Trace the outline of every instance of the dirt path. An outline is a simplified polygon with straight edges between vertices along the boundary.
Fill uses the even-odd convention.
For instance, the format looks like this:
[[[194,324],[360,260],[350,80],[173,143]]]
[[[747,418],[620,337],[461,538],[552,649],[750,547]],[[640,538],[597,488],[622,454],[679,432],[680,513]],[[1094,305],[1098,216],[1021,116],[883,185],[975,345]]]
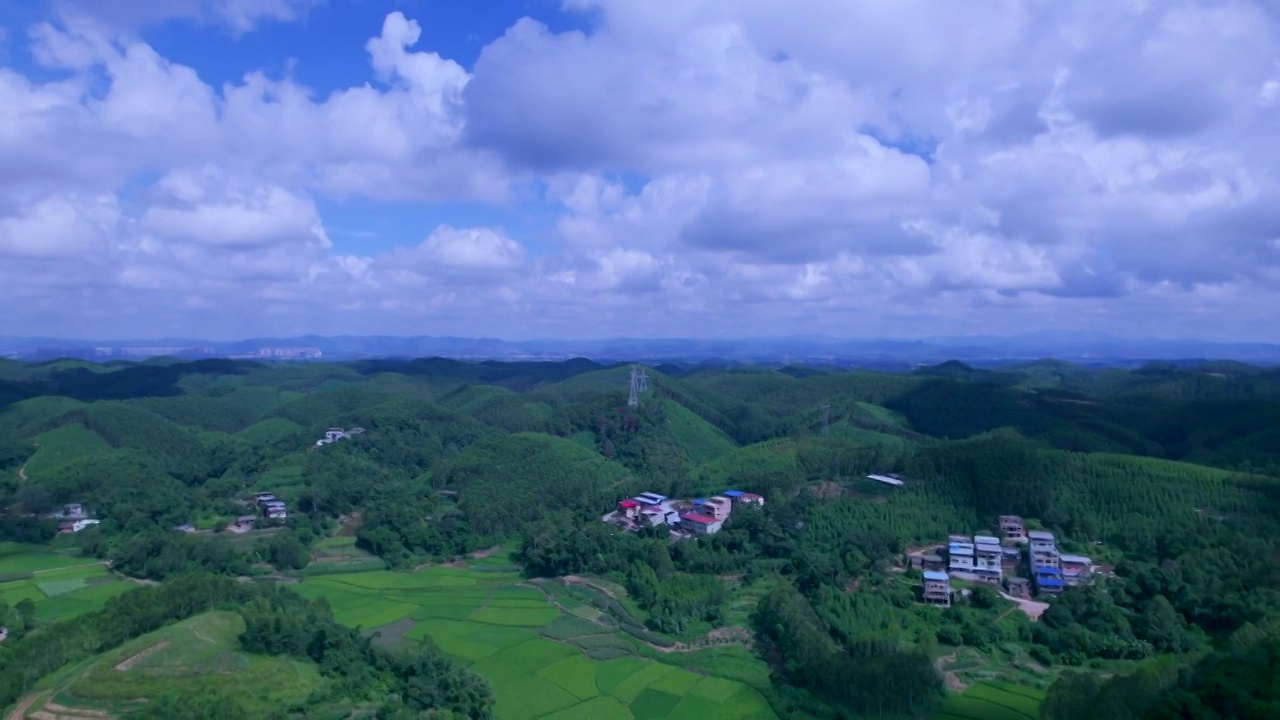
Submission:
[[[73,568],[95,566],[106,566],[109,561],[95,561],[97,562],[83,563],[79,564],[31,571],[33,575],[36,575],[44,573],[61,572]]]
[[[52,702],[48,702],[43,706],[43,710],[54,714],[58,717],[89,718],[108,718],[112,717],[109,713],[99,710],[66,707]]]
[[[1014,602],[1032,621],[1038,621],[1041,615],[1049,608],[1049,604],[1028,599],[1014,597],[1001,591],[1000,596],[1007,600]]]
[[[483,559],[492,556],[501,550],[501,545],[496,545],[489,548],[472,552],[468,555],[473,559]]]
[[[162,649],[170,643],[166,640],[151,646],[137,653],[116,665],[114,669],[117,671],[126,671],[149,655]]]
[[[6,720],[24,720],[26,717],[26,712],[42,695],[42,693],[31,693],[22,699],[16,707],[6,716]]]
[[[962,692],[966,690],[968,686],[960,680],[958,676],[953,672],[944,670],[944,666],[956,659],[956,653],[953,653],[939,657],[934,663],[934,666],[937,671],[943,674],[945,684],[948,690],[955,692]]]
[[[574,575],[568,575],[561,578],[565,583],[572,584],[578,584],[591,587],[605,594],[615,600],[617,599],[613,591],[608,588],[594,582],[589,579]]]

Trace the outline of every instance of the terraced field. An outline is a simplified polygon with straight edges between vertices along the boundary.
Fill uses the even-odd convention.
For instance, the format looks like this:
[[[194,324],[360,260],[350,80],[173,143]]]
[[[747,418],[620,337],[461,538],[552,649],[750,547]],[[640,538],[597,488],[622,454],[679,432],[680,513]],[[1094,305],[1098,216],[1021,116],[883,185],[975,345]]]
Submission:
[[[993,681],[977,683],[961,694],[949,696],[938,713],[934,715],[934,720],[1034,720],[1039,717],[1039,708],[1045,697],[1044,691],[1018,685]]]
[[[409,642],[429,637],[443,651],[471,666],[494,685],[497,719],[502,720],[772,720],[776,717],[760,692],[739,682],[631,655],[627,639],[606,635],[580,613],[570,615],[551,603],[541,589],[525,584],[515,572],[504,571],[493,557],[473,568],[432,567],[416,572],[369,572],[309,578],[296,588],[307,597],[326,597],[340,623],[378,631],[380,643]]]
[[[0,597],[13,607],[27,598],[36,603],[36,616],[38,621],[64,620],[101,607],[108,599],[129,589],[131,584],[112,575],[99,561],[52,552],[45,548],[6,543],[0,543]]]

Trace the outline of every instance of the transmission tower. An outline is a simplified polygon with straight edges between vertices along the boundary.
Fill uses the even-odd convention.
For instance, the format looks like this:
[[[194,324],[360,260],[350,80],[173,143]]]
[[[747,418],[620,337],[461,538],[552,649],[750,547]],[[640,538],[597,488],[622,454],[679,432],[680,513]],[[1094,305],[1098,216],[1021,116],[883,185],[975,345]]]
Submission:
[[[830,403],[824,402],[821,407],[822,411],[822,435],[825,436],[829,435],[829,419]]]
[[[639,395],[648,390],[648,377],[644,369],[633,364],[630,375],[628,405],[634,407],[639,406]]]

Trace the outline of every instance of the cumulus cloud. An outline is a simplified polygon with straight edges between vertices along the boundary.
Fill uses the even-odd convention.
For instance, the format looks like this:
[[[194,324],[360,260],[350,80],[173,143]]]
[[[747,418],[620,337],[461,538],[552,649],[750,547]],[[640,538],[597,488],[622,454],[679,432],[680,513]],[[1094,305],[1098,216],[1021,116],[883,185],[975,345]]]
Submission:
[[[306,0],[95,3],[65,0],[56,15],[28,30],[39,75],[0,66],[0,220],[1,296],[21,297],[51,323],[71,312],[54,289],[69,278],[93,283],[101,302],[143,322],[150,298],[168,298],[165,317],[196,317],[217,307],[254,316],[237,334],[281,330],[557,334],[1004,332],[1053,326],[1266,337],[1268,324],[1243,321],[1280,295],[1280,17],[1262,0],[1030,3],[1013,0],[861,2],[567,0],[565,7],[590,19],[586,30],[559,32],[526,17],[489,41],[471,69],[423,45],[422,18],[391,12],[366,45],[369,82],[322,92],[258,71],[218,88],[146,43],[146,28],[173,19],[217,23],[234,33],[301,17],[317,4]],[[544,202],[545,227],[532,232],[496,221],[412,228],[408,244],[375,251],[334,247],[320,210],[326,200],[429,204],[467,200],[502,212],[532,195]]]
[[[62,16],[90,20],[113,30],[133,31],[146,26],[177,19],[222,25],[234,33],[240,34],[252,31],[264,22],[286,22],[300,19],[313,7],[321,4],[324,0],[123,0],[116,2],[102,2],[98,0],[56,0],[55,5]]]

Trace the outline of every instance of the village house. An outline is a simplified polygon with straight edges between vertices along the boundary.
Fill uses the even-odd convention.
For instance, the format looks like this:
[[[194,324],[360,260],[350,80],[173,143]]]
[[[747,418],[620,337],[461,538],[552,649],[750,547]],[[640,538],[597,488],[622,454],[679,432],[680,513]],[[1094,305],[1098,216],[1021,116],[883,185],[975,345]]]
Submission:
[[[1047,531],[1031,531],[1029,535],[1029,559],[1032,567],[1039,567],[1060,568],[1059,554],[1056,546],[1056,541],[1052,533]]]
[[[728,490],[722,493],[722,495],[729,498],[736,503],[744,505],[755,505],[762,508],[764,502],[764,498],[758,494],[736,490]]]
[[[234,525],[236,528],[242,531],[252,528],[258,518],[254,515],[243,515],[245,516],[240,516],[235,520]]]
[[[951,536],[948,546],[948,567],[951,572],[959,572],[972,573],[975,568],[975,547],[967,536]]]
[[[978,579],[986,582],[999,583],[1003,575],[1003,551],[997,538],[987,535],[975,535],[974,540],[974,572],[978,577]]]
[[[1061,554],[1059,558],[1062,575],[1065,583],[1070,586],[1076,586],[1089,583],[1092,576],[1092,564],[1091,559],[1085,556],[1068,554]]]
[[[1008,594],[1014,597],[1027,598],[1031,597],[1031,584],[1028,579],[1019,577],[1008,577],[1005,582]]]
[[[732,503],[728,498],[721,496],[717,496],[709,499],[699,499],[694,501],[699,513],[708,514],[717,520],[722,522],[729,517],[732,509]]]
[[[681,516],[681,527],[695,535],[707,535],[716,533],[722,528],[722,521],[710,516],[694,512],[690,512]]]
[[[950,605],[952,593],[947,573],[939,571],[925,571],[923,575],[923,600],[927,603],[935,604]]]
[[[999,516],[998,521],[1002,535],[1007,542],[1022,543],[1027,542],[1027,534],[1023,520],[1020,516],[1009,515]]]
[[[91,526],[100,524],[100,520],[87,518],[83,518],[76,520],[70,520],[59,523],[59,534],[72,533],[78,533]]]
[[[1054,536],[1050,531],[1034,530],[1027,533],[1029,542],[1028,553],[1032,579],[1039,594],[1058,594],[1066,587]]]

